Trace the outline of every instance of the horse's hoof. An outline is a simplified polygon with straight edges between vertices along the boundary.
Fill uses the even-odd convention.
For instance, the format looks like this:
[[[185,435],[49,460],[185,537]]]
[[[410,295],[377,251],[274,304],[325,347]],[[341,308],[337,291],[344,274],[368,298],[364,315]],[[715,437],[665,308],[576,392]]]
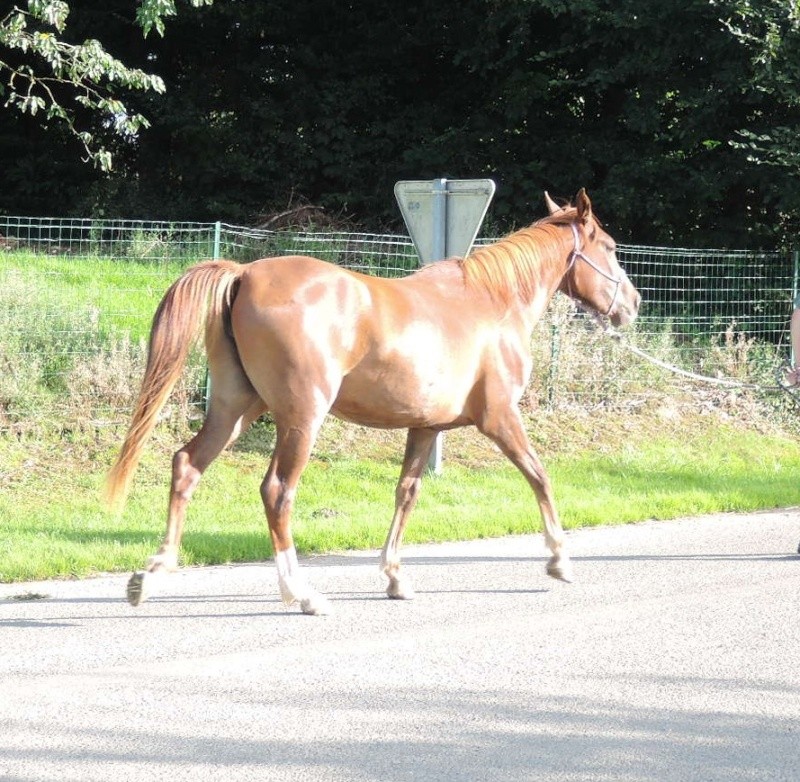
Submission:
[[[546,569],[547,575],[567,583],[572,583],[574,579],[571,563],[567,560],[562,559],[555,561],[551,559],[547,564]]]
[[[328,615],[332,613],[332,609],[328,600],[321,595],[315,593],[315,595],[304,598],[299,601],[302,613],[309,615]]]
[[[392,578],[386,591],[388,597],[392,599],[401,600],[412,600],[415,596],[415,592],[408,581]]]
[[[147,571],[139,571],[133,573],[128,582],[126,593],[128,602],[134,607],[138,606],[147,599],[149,593],[147,587]]]

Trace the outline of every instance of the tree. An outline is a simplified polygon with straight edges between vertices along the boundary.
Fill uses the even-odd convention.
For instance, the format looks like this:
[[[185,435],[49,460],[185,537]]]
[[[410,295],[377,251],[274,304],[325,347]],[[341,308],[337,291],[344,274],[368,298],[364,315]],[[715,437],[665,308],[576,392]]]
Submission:
[[[760,91],[771,105],[772,110],[763,112],[739,132],[739,139],[734,145],[745,151],[752,162],[790,172],[794,178],[800,175],[800,69],[800,3],[781,0],[738,0],[732,3],[724,22],[749,62]]]
[[[108,52],[98,40],[89,38],[80,43],[70,42],[67,24],[71,6],[63,0],[28,0],[26,9],[15,5],[0,21],[0,43],[8,52],[0,62],[0,96],[5,97],[5,106],[33,116],[44,115],[46,121],[55,120],[64,124],[81,143],[87,158],[106,171],[111,168],[111,152],[102,145],[98,145],[92,131],[82,128],[76,119],[79,107],[97,113],[106,125],[121,137],[136,137],[140,129],[150,124],[142,114],[130,112],[117,93],[119,89],[164,92],[164,82],[159,76],[126,65]],[[146,37],[153,29],[163,36],[165,26],[164,19],[176,13],[174,0],[140,0],[136,13],[136,21]],[[214,0],[191,0],[192,6],[210,5]]]
[[[625,243],[768,247],[790,240],[790,226],[800,221],[800,86],[800,53],[795,6],[783,0],[571,0],[424,0],[413,4],[382,0],[271,0],[267,4],[232,0],[171,18],[168,36],[141,36],[147,25],[131,19],[131,0],[69,0],[71,40],[89,40],[100,28],[104,47],[133,71],[158,73],[165,91],[126,89],[117,81],[104,85],[132,116],[148,117],[152,127],[135,135],[115,133],[114,117],[75,106],[74,119],[115,158],[114,172],[75,167],[69,154],[59,151],[62,135],[43,136],[26,113],[12,121],[0,111],[0,166],[19,190],[0,190],[0,210],[27,208],[42,213],[102,214],[129,217],[255,222],[260,214],[278,211],[299,196],[371,228],[400,226],[391,190],[396,179],[494,177],[499,189],[491,213],[498,231],[542,214],[541,190],[567,196],[585,185],[609,228]]]

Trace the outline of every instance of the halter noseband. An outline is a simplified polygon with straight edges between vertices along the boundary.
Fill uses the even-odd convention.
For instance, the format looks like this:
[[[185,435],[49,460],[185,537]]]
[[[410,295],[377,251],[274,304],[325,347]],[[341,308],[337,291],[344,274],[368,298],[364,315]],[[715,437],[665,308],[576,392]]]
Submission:
[[[569,272],[573,267],[577,258],[579,258],[585,262],[596,272],[609,281],[615,284],[614,292],[612,297],[610,306],[603,315],[608,316],[614,306],[623,280],[610,274],[602,269],[585,254],[580,246],[580,239],[578,229],[574,222],[569,224],[572,230],[574,239],[574,247],[571,252],[567,267],[565,274]]]

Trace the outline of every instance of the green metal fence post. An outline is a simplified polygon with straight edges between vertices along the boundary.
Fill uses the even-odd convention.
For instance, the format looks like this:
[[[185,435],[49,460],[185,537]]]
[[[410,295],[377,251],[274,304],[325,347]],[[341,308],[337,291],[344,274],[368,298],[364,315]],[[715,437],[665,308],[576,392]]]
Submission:
[[[217,261],[220,257],[221,247],[221,222],[217,221],[214,225],[214,231],[213,250],[212,259]]]

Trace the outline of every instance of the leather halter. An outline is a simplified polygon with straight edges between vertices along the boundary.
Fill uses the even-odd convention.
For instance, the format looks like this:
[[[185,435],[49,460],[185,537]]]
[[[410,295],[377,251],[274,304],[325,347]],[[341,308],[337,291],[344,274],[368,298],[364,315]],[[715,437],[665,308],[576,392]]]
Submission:
[[[609,281],[614,283],[615,287],[610,306],[605,313],[600,313],[604,316],[608,316],[615,304],[623,279],[613,276],[601,268],[584,253],[580,245],[580,239],[578,229],[576,223],[570,223],[574,239],[574,247],[570,255],[565,275],[572,269],[575,263],[576,259],[580,259],[587,263],[593,270]]]

